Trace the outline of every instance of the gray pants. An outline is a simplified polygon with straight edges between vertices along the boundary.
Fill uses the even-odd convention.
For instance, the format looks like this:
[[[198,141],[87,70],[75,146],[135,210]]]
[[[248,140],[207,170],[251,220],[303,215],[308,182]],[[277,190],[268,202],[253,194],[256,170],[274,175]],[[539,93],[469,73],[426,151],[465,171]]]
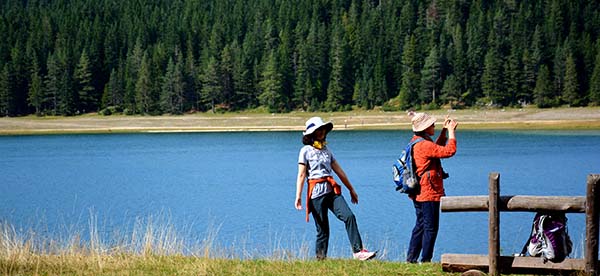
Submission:
[[[310,206],[315,223],[317,232],[316,248],[316,255],[318,259],[326,258],[327,254],[330,231],[328,216],[328,210],[331,210],[336,216],[340,220],[344,222],[348,237],[354,253],[358,252],[362,250],[362,242],[356,221],[355,216],[347,204],[343,196],[334,194],[333,192],[311,200],[310,201]]]

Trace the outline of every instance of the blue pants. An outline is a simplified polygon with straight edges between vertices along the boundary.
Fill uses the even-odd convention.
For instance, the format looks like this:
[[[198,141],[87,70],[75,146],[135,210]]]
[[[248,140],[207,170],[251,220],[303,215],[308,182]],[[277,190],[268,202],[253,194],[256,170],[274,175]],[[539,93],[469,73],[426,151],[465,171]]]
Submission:
[[[435,243],[439,228],[439,214],[440,202],[421,202],[413,201],[416,213],[416,223],[413,229],[408,252],[407,255],[407,262],[416,263],[420,253],[421,255],[421,262],[430,262],[432,258]]]
[[[316,248],[316,255],[318,259],[326,258],[327,254],[330,231],[328,216],[328,211],[331,210],[336,216],[340,220],[344,222],[348,237],[354,254],[362,249],[362,242],[356,222],[355,216],[342,196],[334,193],[330,193],[310,200],[310,207],[312,211],[312,215],[315,222],[317,233]]]

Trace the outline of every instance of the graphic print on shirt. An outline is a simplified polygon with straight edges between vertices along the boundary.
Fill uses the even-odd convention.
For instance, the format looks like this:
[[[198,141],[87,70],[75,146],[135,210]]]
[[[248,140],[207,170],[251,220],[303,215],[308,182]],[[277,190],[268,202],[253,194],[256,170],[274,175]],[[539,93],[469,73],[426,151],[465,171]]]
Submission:
[[[328,153],[328,152],[321,150],[314,150],[310,156],[309,158],[310,158],[309,162],[312,170],[320,171],[322,175],[329,174],[329,163],[330,157]]]

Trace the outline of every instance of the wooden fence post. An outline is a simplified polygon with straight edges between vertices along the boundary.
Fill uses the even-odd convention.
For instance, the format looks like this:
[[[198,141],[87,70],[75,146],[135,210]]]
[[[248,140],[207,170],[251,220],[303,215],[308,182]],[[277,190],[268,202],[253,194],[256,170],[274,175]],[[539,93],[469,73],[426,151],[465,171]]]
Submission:
[[[598,196],[600,196],[600,174],[589,174],[587,180],[586,202],[585,206],[586,220],[586,238],[585,261],[585,275],[598,275],[597,264],[598,266],[598,254],[599,244],[598,246],[599,230],[598,224],[599,218],[599,203]]]
[[[489,176],[489,230],[489,275],[493,276],[500,275],[499,267],[500,255],[500,235],[499,231],[500,221],[500,212],[499,208],[500,194],[499,181],[501,176],[496,172],[492,172]]]

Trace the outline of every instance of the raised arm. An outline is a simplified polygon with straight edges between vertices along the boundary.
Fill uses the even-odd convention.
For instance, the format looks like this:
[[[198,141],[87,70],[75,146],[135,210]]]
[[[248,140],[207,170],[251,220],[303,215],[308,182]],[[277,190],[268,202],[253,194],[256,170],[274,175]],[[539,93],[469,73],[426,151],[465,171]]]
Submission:
[[[447,134],[447,130],[448,129],[444,128],[440,131],[440,133],[435,143],[438,145],[444,146],[446,143],[448,139]]]

